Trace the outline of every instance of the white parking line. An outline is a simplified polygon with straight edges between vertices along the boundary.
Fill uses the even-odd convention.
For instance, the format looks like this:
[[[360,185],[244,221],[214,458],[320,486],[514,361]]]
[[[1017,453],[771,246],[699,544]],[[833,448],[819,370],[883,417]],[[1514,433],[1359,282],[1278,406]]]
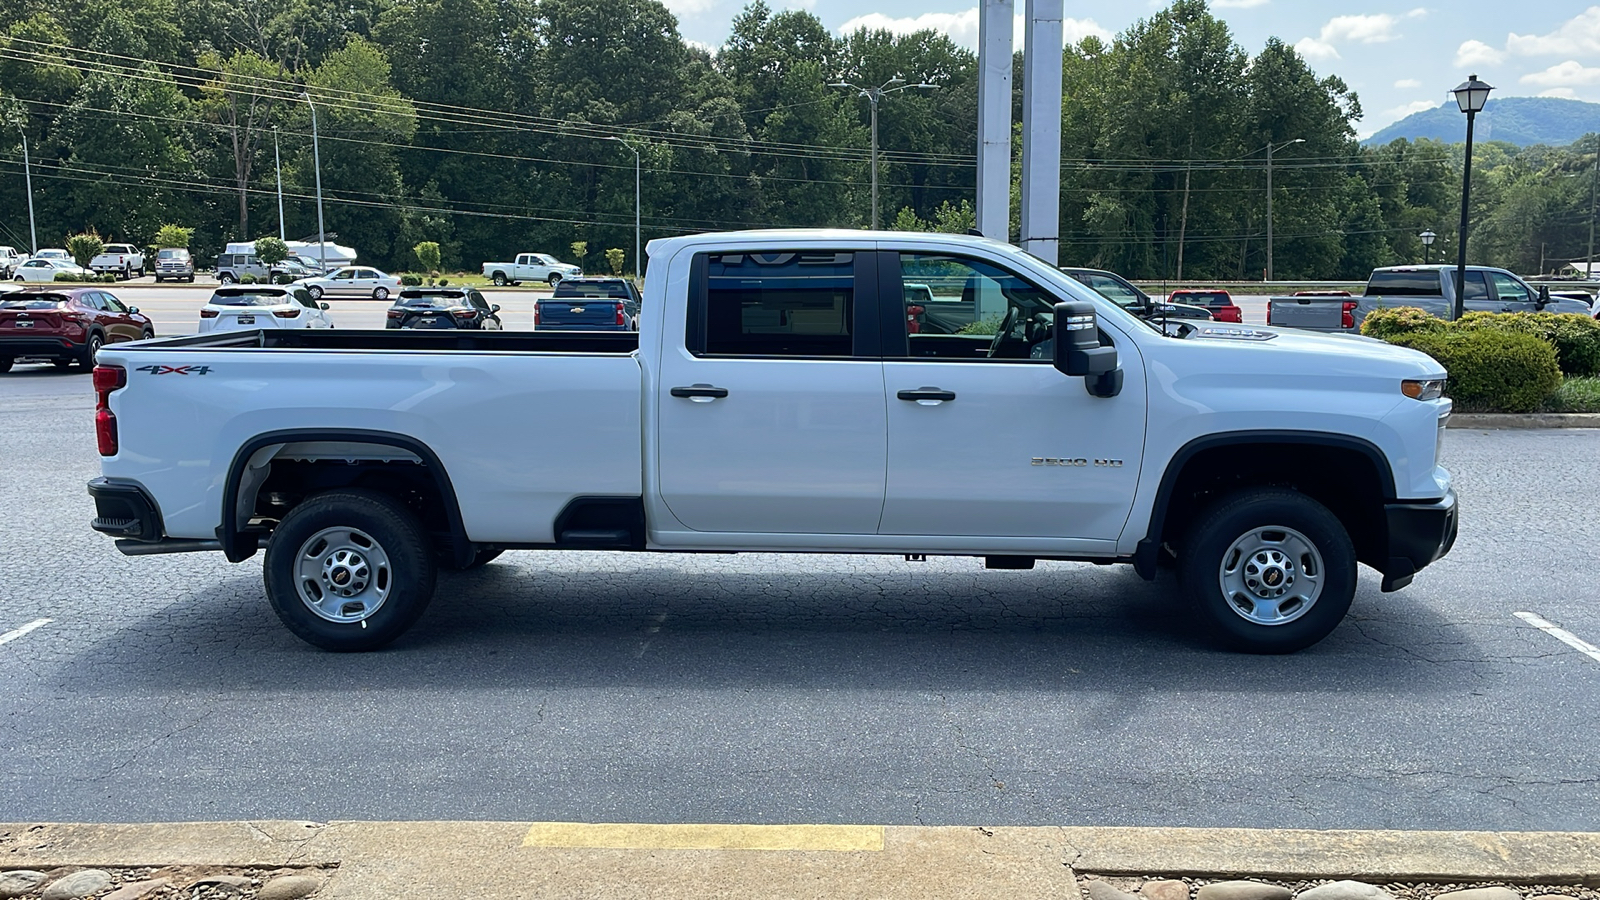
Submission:
[[[0,645],[8,643],[52,622],[54,620],[47,618],[41,618],[0,636]]]
[[[1534,613],[1528,612],[1515,612],[1515,616],[1549,634],[1597,662],[1600,662],[1600,648],[1583,640]]]

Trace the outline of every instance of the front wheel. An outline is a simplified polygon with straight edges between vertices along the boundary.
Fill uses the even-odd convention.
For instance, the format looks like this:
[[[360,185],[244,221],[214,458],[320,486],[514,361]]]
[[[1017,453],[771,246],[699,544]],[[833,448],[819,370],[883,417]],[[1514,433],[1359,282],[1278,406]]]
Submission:
[[[302,640],[323,649],[343,652],[376,650],[402,635],[424,611],[434,592],[438,568],[421,525],[411,512],[388,495],[358,490],[338,490],[314,496],[289,511],[273,534],[265,553],[264,580],[270,603],[284,625]]]
[[[96,356],[104,341],[102,336],[98,333],[91,333],[83,355],[78,361],[84,368],[94,368]],[[67,361],[57,361],[64,368]]]
[[[1225,646],[1245,653],[1292,653],[1316,644],[1334,630],[1350,609],[1357,580],[1355,550],[1344,525],[1324,505],[1296,491],[1281,489],[1254,489],[1236,493],[1221,500],[1196,521],[1180,553],[1179,571],[1184,595],[1198,608]]]
[[[386,300],[390,294],[389,290],[384,287],[380,286],[375,288],[372,295],[374,299],[379,301]]]
[[[546,279],[549,286],[554,287],[560,283],[563,279],[563,276],[558,273],[550,273]]]

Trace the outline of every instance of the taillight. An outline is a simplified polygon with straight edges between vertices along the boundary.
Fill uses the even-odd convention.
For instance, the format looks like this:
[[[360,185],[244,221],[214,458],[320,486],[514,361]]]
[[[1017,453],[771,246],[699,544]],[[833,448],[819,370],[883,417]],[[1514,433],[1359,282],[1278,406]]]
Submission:
[[[1270,301],[1269,301],[1266,312],[1266,324],[1271,326],[1272,322],[1272,305]]]
[[[98,450],[101,456],[115,456],[118,451],[118,437],[116,417],[109,407],[109,394],[126,385],[126,370],[119,366],[102,366],[93,369],[93,385],[97,395],[97,400],[95,421]]]
[[[624,304],[619,302],[615,304],[615,311],[616,317],[615,324],[624,327],[628,324]]]
[[[394,309],[387,310],[387,318],[393,320],[398,320],[403,318],[404,314],[404,310]]]
[[[538,303],[535,304],[533,324],[536,328],[540,323],[540,307]]]
[[[289,319],[298,317],[300,313],[300,307],[295,307],[287,309],[273,309],[273,315],[279,318]]]
[[[478,316],[479,311],[473,308],[453,308],[446,311],[457,319],[471,320]]]
[[[202,319],[206,319],[217,318],[219,315],[219,310],[205,308],[201,308],[200,315]]]
[[[1359,304],[1355,301],[1343,301],[1342,307],[1341,327],[1347,329],[1353,329],[1355,325],[1353,313]]]

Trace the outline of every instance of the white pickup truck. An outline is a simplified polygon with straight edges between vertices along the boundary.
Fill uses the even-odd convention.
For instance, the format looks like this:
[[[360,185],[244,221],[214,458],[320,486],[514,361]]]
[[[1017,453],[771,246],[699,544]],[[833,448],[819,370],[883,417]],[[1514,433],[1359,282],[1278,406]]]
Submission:
[[[126,279],[143,275],[145,260],[143,251],[131,244],[108,244],[103,247],[102,252],[92,258],[89,266],[90,270],[98,274],[116,274]]]
[[[526,281],[542,281],[554,286],[565,278],[582,276],[582,269],[576,265],[563,263],[548,254],[536,253],[523,253],[517,255],[514,262],[487,262],[482,265],[482,274],[497,286],[516,285]]]
[[[1458,525],[1455,495],[1437,452],[1451,402],[1440,397],[1445,371],[1428,356],[1365,338],[1312,335],[1212,322],[1166,334],[1014,246],[968,236],[797,230],[700,235],[652,242],[640,332],[580,334],[402,331],[250,331],[107,345],[95,371],[101,476],[88,485],[99,515],[92,524],[126,554],[213,550],[241,562],[264,547],[266,593],[284,624],[308,643],[334,650],[369,650],[395,639],[419,617],[433,594],[437,567],[478,566],[506,549],[976,555],[994,569],[1030,569],[1037,560],[1130,563],[1145,578],[1175,566],[1184,595],[1227,645],[1252,652],[1291,652],[1321,640],[1344,618],[1357,586],[1358,561],[1380,571],[1384,591],[1398,589],[1452,546]],[[927,303],[971,306],[975,319],[963,328],[910,327]]]

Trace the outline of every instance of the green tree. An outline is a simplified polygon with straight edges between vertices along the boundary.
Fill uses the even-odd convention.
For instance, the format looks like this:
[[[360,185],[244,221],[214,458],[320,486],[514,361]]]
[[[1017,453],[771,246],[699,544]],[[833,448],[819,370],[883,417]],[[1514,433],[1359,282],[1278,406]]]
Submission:
[[[620,276],[626,261],[626,252],[620,248],[610,248],[605,251],[604,256],[614,275]]]
[[[193,238],[194,229],[169,223],[161,226],[156,233],[154,243],[157,248],[188,248]]]
[[[254,243],[255,254],[262,263],[269,267],[275,266],[288,257],[289,251],[284,241],[276,237],[268,237],[258,238]]]
[[[249,235],[249,192],[262,148],[263,137],[275,123],[283,119],[290,95],[280,86],[289,76],[282,66],[253,52],[238,50],[226,58],[211,50],[201,55],[198,65],[211,73],[211,78],[201,86],[201,111],[220,127],[226,139],[231,163],[231,177],[238,196],[238,236]]]
[[[423,269],[431,277],[437,277],[441,264],[441,248],[437,242],[425,241],[416,244],[412,249],[413,254]]]
[[[570,243],[569,245],[573,258],[573,262],[581,268],[587,252],[588,242],[583,240],[578,240]]]
[[[66,241],[66,248],[76,263],[87,270],[92,259],[102,253],[104,249],[104,242],[97,232],[93,228],[87,231],[69,236]]]

